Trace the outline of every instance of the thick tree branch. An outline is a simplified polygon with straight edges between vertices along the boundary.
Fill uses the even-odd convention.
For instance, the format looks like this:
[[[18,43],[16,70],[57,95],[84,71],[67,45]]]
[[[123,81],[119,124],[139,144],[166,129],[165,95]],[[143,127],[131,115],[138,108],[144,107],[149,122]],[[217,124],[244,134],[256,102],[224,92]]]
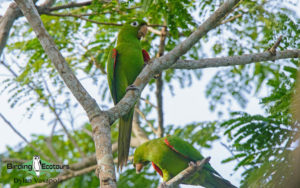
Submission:
[[[184,170],[182,171],[174,177],[168,181],[160,185],[159,188],[171,188],[175,187],[181,183],[185,180],[192,176],[192,175],[198,171],[200,171],[206,163],[208,163],[210,159],[210,157],[207,157],[201,161],[197,161],[197,163],[192,165],[191,165]]]
[[[10,30],[15,20],[22,15],[21,11],[20,11],[15,3],[11,3],[3,16],[0,20],[0,57],[2,53],[5,46],[6,45]]]
[[[299,58],[300,56],[300,50],[283,50],[285,51],[280,51],[276,52],[276,55],[274,56],[268,51],[260,53],[248,54],[237,56],[226,57],[216,58],[211,58],[196,60],[179,60],[169,68],[180,69],[198,69],[214,67],[231,66],[238,65],[242,65],[259,62],[264,61],[271,61],[290,58]]]
[[[99,173],[100,183],[101,187],[116,187],[116,182],[115,171],[113,163],[113,159],[111,145],[111,137],[109,120],[105,112],[101,111],[96,102],[87,92],[75,76],[71,69],[59,51],[53,40],[45,29],[40,17],[32,1],[28,0],[23,1],[21,0],[15,0],[19,7],[20,8],[35,32],[40,42],[46,53],[51,60],[60,75],[74,96],[85,110],[88,116],[93,129],[93,137],[96,149],[96,155],[98,167],[100,169]]]
[[[214,28],[227,12],[230,12],[235,5],[240,1],[238,0],[227,0],[224,4],[209,17],[202,25],[185,40],[168,53],[162,57],[154,59],[151,63],[144,68],[135,81],[134,84],[139,90],[132,90],[126,93],[125,97],[114,107],[108,111],[109,119],[110,123],[112,123],[118,118],[124,115],[129,112],[130,108],[132,108],[135,102],[140,95],[142,91],[151,78],[156,74],[160,73],[161,71],[170,67],[176,62],[178,58],[186,53],[190,48],[212,29]]]

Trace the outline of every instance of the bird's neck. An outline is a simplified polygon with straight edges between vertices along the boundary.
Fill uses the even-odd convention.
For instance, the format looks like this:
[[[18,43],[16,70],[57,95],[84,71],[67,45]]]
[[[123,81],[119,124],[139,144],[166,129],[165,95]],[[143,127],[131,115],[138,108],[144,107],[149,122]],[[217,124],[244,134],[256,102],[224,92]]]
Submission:
[[[118,36],[117,43],[117,45],[126,44],[130,44],[132,46],[140,46],[140,42],[136,35],[133,33],[129,31],[121,31]]]

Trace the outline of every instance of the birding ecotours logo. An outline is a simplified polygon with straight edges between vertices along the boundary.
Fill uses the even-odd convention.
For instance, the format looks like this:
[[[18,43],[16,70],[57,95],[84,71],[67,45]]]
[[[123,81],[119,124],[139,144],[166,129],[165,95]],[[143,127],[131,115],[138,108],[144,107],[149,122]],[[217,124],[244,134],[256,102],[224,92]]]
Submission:
[[[32,162],[32,165],[36,175],[38,178],[40,176],[41,166],[41,161],[39,156],[38,155],[34,155]]]
[[[36,155],[34,155],[31,161],[26,162],[22,164],[19,164],[7,163],[7,169],[15,169],[24,171],[30,174],[39,178],[39,177],[52,171],[53,170],[58,170],[69,169],[69,165],[55,164],[50,163],[41,159],[40,156]]]

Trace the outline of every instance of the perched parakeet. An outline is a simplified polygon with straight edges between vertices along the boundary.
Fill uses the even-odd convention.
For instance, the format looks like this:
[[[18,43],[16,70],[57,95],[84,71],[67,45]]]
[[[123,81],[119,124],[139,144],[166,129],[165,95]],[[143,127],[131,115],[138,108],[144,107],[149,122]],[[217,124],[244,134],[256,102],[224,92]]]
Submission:
[[[138,75],[141,71],[143,69],[144,63],[150,60],[150,58],[146,50],[143,50],[140,43],[140,39],[146,35],[147,31],[147,25],[145,21],[139,19],[135,19],[124,24],[121,29],[118,35],[116,48],[112,49],[109,55],[107,67],[107,72],[108,82],[111,94],[115,105],[122,99],[128,89],[134,89],[133,83]],[[118,167],[120,168],[127,163],[129,151],[134,108],[132,108],[129,113],[121,117],[119,121],[118,151]]]
[[[192,145],[176,136],[166,136],[166,137],[155,139],[144,143],[135,150],[134,157],[134,165],[138,174],[144,166],[151,162],[153,167],[163,178],[165,182],[169,180],[188,167],[190,162],[195,162],[204,159],[204,158],[199,151],[195,149]],[[234,188],[234,186],[228,181],[221,177],[219,173],[215,171],[209,163],[206,163],[202,169],[191,177],[184,181],[183,184],[198,185],[203,186],[207,188]]]

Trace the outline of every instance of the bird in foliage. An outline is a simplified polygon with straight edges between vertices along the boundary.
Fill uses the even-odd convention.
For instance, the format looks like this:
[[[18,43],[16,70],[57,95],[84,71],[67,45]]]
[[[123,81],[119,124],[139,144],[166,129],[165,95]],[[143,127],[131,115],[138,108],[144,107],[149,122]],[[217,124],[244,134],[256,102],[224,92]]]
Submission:
[[[107,72],[108,82],[112,98],[115,105],[121,100],[129,89],[136,89],[135,85],[132,85],[138,75],[144,67],[144,63],[149,61],[150,58],[146,50],[142,49],[140,42],[141,37],[145,36],[147,32],[147,26],[146,22],[140,19],[135,19],[125,23],[118,34],[117,43],[116,47],[112,49],[109,55],[107,67]],[[118,151],[118,166],[119,170],[123,166],[127,164],[128,157],[130,144],[131,133],[134,108],[132,108],[129,113],[121,117],[119,121]]]
[[[143,167],[151,162],[153,167],[163,179],[165,183],[166,182],[188,167],[191,162],[195,163],[196,162],[204,159],[204,158],[199,151],[195,149],[192,145],[176,136],[166,136],[166,137],[155,139],[144,143],[135,150],[133,162],[137,173],[141,171]],[[206,163],[202,169],[181,183],[185,184],[196,185],[200,185],[209,188],[234,188],[234,186],[228,181],[221,177],[221,175],[215,170],[212,167],[209,163]]]

